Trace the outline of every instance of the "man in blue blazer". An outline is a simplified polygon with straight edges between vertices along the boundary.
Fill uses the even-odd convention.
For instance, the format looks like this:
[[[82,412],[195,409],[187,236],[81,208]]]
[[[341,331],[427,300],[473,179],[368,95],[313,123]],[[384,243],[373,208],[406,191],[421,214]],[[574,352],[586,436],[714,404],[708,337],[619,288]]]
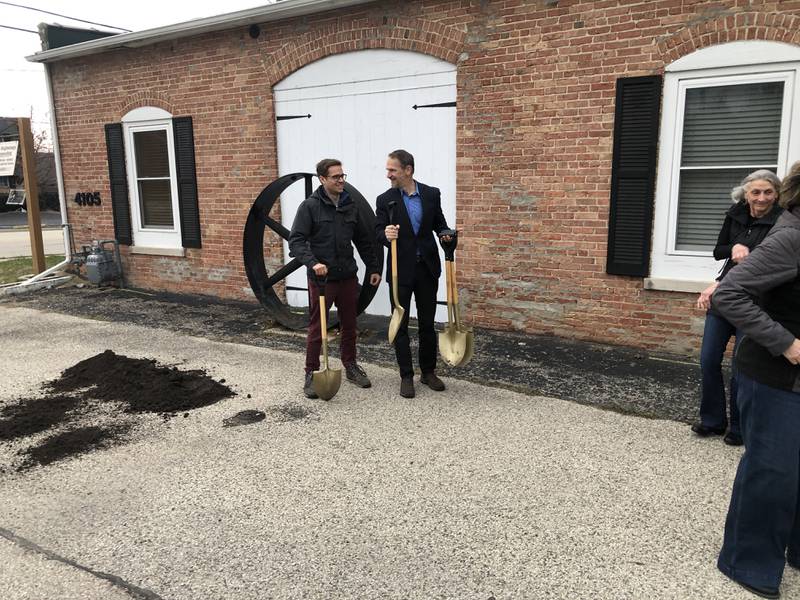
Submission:
[[[419,364],[422,375],[420,381],[436,391],[444,391],[445,385],[436,374],[437,337],[434,324],[438,283],[442,268],[434,235],[449,228],[442,213],[439,189],[414,181],[414,157],[406,150],[396,150],[388,155],[386,170],[392,188],[378,196],[376,204],[376,235],[379,243],[389,248],[392,239],[397,239],[398,287],[398,300],[406,312],[394,342],[401,378],[400,395],[409,398],[415,397],[414,376],[408,329],[411,295],[415,296],[419,334]],[[386,281],[392,286],[391,255],[386,266]],[[449,236],[442,238],[449,242]]]

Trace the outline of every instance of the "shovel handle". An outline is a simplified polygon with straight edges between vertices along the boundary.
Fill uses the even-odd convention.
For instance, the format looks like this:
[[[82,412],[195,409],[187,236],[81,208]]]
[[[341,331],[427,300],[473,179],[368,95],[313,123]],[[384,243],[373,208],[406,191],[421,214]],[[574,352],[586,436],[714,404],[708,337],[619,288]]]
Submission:
[[[397,244],[397,239],[391,239],[391,251],[392,285],[392,292],[395,308],[400,306],[398,294],[398,287]]]
[[[456,274],[455,261],[448,262],[451,273],[451,288],[454,316],[457,329],[461,329],[460,320],[459,299],[456,278]]]
[[[447,310],[448,314],[448,325],[453,325],[453,309],[452,300],[451,277],[451,269],[450,271],[451,262],[447,261],[445,262],[446,284]]]
[[[324,363],[325,365],[325,370],[328,370],[328,357],[327,344],[328,340],[327,333],[327,311],[324,293],[321,293],[319,297],[321,333],[322,341]]]
[[[454,253],[458,243],[457,230],[453,229],[446,229],[439,232],[438,235],[440,244],[444,252],[446,261],[454,261]],[[451,237],[450,241],[445,241],[442,239],[445,235]]]

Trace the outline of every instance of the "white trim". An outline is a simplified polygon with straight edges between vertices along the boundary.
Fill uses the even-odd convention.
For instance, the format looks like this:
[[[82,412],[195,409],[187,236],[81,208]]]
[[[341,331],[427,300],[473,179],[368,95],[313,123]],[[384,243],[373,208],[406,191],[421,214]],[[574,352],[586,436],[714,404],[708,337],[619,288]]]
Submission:
[[[787,45],[773,42],[737,42],[700,50],[669,65],[665,74],[661,116],[650,277],[647,282],[648,289],[674,289],[678,291],[695,291],[685,289],[690,282],[700,285],[707,284],[716,277],[722,264],[714,259],[711,252],[681,251],[675,249],[675,233],[677,214],[677,200],[680,169],[685,89],[711,85],[742,84],[763,81],[784,81],[783,109],[777,168],[778,177],[786,172],[791,161],[800,157],[800,121],[796,114],[798,106],[796,81],[800,72],[800,48],[786,49]],[[742,60],[742,54],[751,44],[760,64],[752,64],[750,58]],[[795,62],[785,62],[789,56],[794,57]],[[719,65],[726,57],[728,66]]]
[[[45,50],[26,57],[29,62],[50,62],[100,53],[119,48],[131,48],[149,45],[164,41],[177,39],[239,27],[266,23],[350,7],[368,3],[375,0],[283,0],[268,5],[141,31],[121,34],[71,45],[50,50]]]
[[[800,61],[800,47],[791,44],[776,42],[752,40],[753,41],[738,41],[716,45],[701,49],[679,59],[664,68],[667,73],[673,73],[703,69],[750,65],[762,65],[774,63]]]
[[[123,117],[124,144],[126,157],[132,226],[133,246],[142,246],[146,248],[182,248],[178,199],[177,179],[175,163],[173,132],[171,119],[148,120],[137,122],[126,121]],[[136,170],[134,134],[148,131],[166,131],[173,223],[172,228],[146,228],[142,226],[142,221],[137,183],[138,179]],[[158,114],[150,111],[138,114]],[[126,116],[141,110],[137,108]],[[152,107],[152,111],[161,111]]]
[[[124,115],[121,120],[124,123],[130,123],[148,121],[153,121],[171,119],[173,115],[167,111],[157,107],[146,106],[134,109]]]
[[[678,213],[678,197],[681,171],[686,169],[681,167],[682,153],[682,137],[685,109],[686,90],[698,88],[772,82],[781,81],[784,85],[783,107],[778,158],[778,167],[785,165],[788,159],[786,154],[791,113],[791,106],[787,104],[787,99],[793,96],[794,71],[783,71],[774,73],[746,74],[725,76],[724,72],[717,76],[678,80],[678,110],[675,120],[672,164],[669,200],[667,243],[667,254],[705,257],[712,256],[712,251],[700,251],[678,250],[676,246]],[[718,168],[736,168],[731,165],[722,165]],[[695,167],[704,170],[709,167]]]

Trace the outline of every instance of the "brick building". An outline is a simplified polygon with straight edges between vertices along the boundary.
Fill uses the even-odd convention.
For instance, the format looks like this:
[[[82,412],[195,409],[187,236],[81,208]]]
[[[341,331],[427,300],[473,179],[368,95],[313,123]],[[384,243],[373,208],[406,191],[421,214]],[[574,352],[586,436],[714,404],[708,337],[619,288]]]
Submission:
[[[121,240],[128,281],[137,287],[253,299],[242,261],[242,231],[252,203],[267,184],[285,173],[313,170],[313,159],[339,152],[351,181],[373,205],[376,192],[387,188],[382,172],[386,153],[401,143],[417,155],[419,180],[442,188],[450,220],[462,231],[458,261],[459,285],[468,316],[476,325],[688,353],[698,347],[704,315],[693,308],[694,294],[710,282],[720,266],[710,257],[732,185],[754,168],[774,168],[780,175],[800,156],[799,101],[794,87],[800,67],[800,1],[454,0],[289,0],[257,9],[45,50],[30,58],[46,64],[51,87],[68,216],[78,243],[114,235]],[[263,247],[269,272],[285,264],[283,241],[268,230]],[[286,191],[281,209],[285,225],[303,191]],[[78,205],[74,199],[97,191],[102,203]],[[378,296],[368,312],[388,311]]]

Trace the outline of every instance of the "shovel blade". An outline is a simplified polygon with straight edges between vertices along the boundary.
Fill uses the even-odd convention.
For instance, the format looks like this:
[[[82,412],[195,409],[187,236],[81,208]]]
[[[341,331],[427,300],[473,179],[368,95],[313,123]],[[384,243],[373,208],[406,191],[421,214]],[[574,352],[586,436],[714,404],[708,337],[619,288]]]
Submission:
[[[459,330],[453,326],[449,326],[439,333],[439,343],[440,353],[445,363],[453,367],[460,366],[463,361],[467,350],[467,334]]]
[[[472,331],[465,332],[466,336],[466,348],[464,356],[457,366],[461,367],[465,366],[469,363],[472,358],[474,354],[474,337]]]
[[[323,400],[329,400],[335,396],[339,389],[341,384],[341,369],[327,369],[313,372],[312,377],[312,386],[317,395]]]
[[[390,344],[394,343],[395,338],[404,318],[405,311],[401,306],[397,305],[392,314],[388,330],[388,340]]]

